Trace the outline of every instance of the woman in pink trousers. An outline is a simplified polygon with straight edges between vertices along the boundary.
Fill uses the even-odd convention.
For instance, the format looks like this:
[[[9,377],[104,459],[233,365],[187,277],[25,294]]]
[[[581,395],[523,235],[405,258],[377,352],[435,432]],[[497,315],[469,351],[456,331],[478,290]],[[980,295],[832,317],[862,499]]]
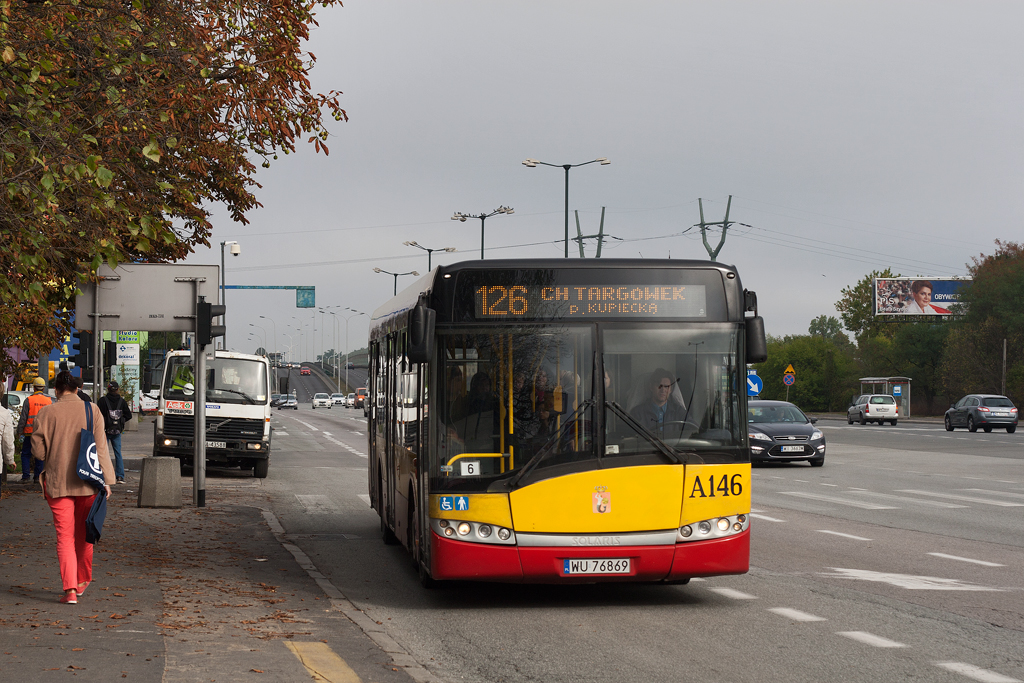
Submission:
[[[107,497],[111,494],[110,484],[115,482],[114,469],[108,454],[102,414],[94,403],[85,403],[77,396],[77,382],[68,371],[61,371],[55,379],[56,402],[40,410],[35,419],[32,441],[32,455],[44,463],[42,478],[43,493],[52,511],[57,537],[57,552],[64,592],[60,602],[77,605],[77,598],[84,593],[92,579],[93,545],[86,542],[86,521],[96,494],[94,487],[79,477],[77,469],[82,430],[87,428],[86,408],[93,412],[92,431],[96,444],[96,452],[106,485]]]

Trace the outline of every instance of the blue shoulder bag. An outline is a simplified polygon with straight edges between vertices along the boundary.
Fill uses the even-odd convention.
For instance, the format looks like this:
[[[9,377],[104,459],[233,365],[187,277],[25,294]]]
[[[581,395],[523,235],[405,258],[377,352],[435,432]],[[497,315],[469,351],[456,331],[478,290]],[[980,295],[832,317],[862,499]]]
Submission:
[[[80,478],[96,487],[97,491],[93,505],[86,520],[86,542],[95,543],[99,541],[102,534],[102,527],[106,513],[106,494],[105,481],[98,457],[97,447],[93,432],[93,415],[91,403],[85,403],[85,407],[87,419],[87,428],[82,430],[77,467],[77,472]]]

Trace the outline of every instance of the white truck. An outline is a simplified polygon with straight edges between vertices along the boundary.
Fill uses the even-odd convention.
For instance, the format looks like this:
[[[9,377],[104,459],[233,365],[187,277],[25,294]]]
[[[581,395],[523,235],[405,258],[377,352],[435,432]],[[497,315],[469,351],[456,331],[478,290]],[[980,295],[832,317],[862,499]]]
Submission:
[[[267,357],[226,351],[217,351],[214,359],[206,361],[206,463],[221,466],[234,466],[252,470],[255,477],[264,478],[268,475],[272,436],[270,399],[271,393],[270,366]],[[178,457],[183,472],[193,466],[195,376],[191,351],[175,351],[168,354],[165,362],[154,434],[154,456]]]

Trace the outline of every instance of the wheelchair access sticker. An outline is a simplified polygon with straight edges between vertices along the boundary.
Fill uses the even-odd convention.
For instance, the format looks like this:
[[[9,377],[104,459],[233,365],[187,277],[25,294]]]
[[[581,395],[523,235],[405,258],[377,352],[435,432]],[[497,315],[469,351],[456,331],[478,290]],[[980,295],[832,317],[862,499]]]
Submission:
[[[465,511],[469,509],[469,500],[467,496],[440,496],[439,506],[441,511]]]

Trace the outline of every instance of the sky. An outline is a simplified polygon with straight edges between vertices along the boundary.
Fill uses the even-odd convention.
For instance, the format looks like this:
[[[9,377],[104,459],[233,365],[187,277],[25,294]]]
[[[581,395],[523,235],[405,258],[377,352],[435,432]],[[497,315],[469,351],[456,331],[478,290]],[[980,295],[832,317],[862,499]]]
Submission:
[[[392,295],[394,277],[373,270],[427,272],[427,254],[402,242],[458,252],[433,254],[433,266],[480,257],[480,220],[451,221],[453,213],[481,214],[509,205],[515,212],[486,220],[486,258],[561,257],[564,249],[564,171],[521,164],[527,157],[559,165],[607,157],[610,165],[593,164],[570,171],[570,219],[573,236],[577,209],[584,234],[595,234],[605,206],[606,258],[708,258],[698,231],[700,197],[707,221],[721,221],[731,194],[730,229],[718,260],[738,267],[744,287],[756,291],[769,335],[802,334],[816,315],[835,315],[842,288],[886,266],[905,276],[963,277],[973,256],[994,251],[994,239],[1017,240],[1024,206],[1021,110],[1024,98],[1023,4],[1010,2],[623,2],[542,0],[535,2],[347,0],[344,7],[320,8],[308,48],[318,58],[311,79],[315,91],[339,90],[349,121],[330,123],[329,156],[305,146],[257,173],[259,209],[241,226],[214,205],[212,249],[200,248],[190,263],[220,263],[220,241],[236,240],[242,253],[226,257],[227,285],[315,285],[317,303],[336,315],[296,308],[293,291],[227,291],[228,347],[248,351],[263,345],[307,360],[329,347],[356,349],[366,345],[367,315]],[[414,279],[402,275],[399,290]]]

